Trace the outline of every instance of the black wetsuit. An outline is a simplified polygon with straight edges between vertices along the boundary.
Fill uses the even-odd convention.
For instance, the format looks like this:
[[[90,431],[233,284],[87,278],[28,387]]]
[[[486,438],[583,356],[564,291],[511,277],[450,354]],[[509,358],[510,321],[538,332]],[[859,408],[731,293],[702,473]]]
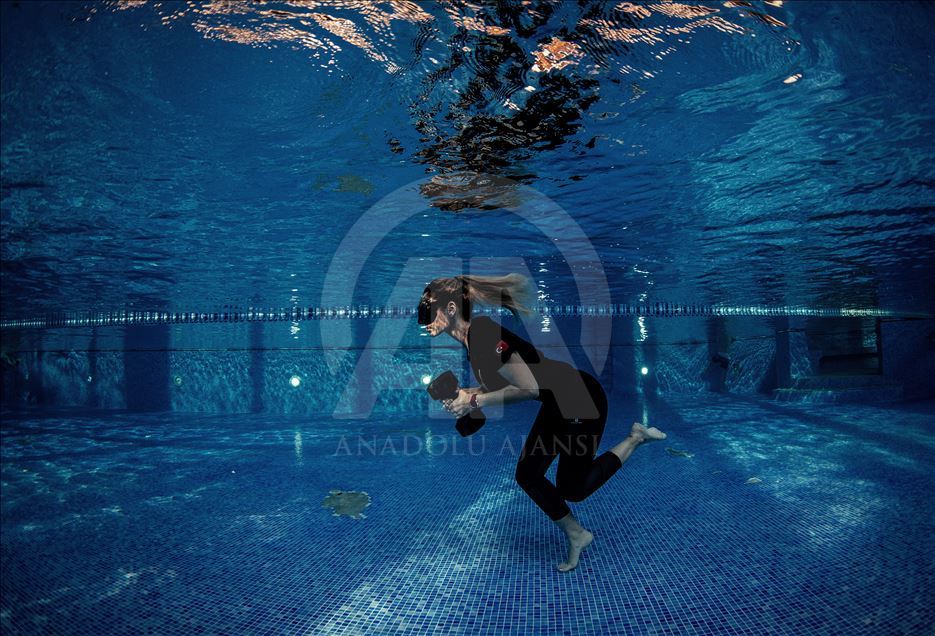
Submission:
[[[510,383],[497,372],[514,352],[521,356],[535,377],[539,388],[538,400],[542,403],[522,451],[516,469],[516,480],[539,507],[554,521],[568,515],[570,510],[565,501],[581,501],[599,488],[622,466],[619,457],[608,451],[595,458],[607,418],[607,397],[598,380],[590,374],[561,361],[548,359],[530,343],[486,316],[472,318],[468,333],[468,356],[475,376],[486,392],[499,390]],[[546,478],[545,473],[556,457],[560,456],[555,485]]]

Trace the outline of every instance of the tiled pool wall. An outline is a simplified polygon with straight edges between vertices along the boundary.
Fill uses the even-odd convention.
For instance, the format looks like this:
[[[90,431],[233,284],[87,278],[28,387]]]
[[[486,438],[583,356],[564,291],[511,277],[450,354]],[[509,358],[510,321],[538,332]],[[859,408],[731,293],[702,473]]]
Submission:
[[[473,380],[461,345],[446,337],[431,340],[406,320],[367,321],[357,320],[299,323],[256,323],[118,327],[5,333],[2,396],[5,405],[23,404],[135,410],[234,413],[314,414],[345,418],[368,417],[385,413],[448,415],[431,406],[422,384],[423,378],[453,368],[465,382]],[[538,323],[529,324],[532,341],[550,357],[564,359],[598,376],[611,395],[656,397],[713,392],[767,396],[817,372],[817,353],[809,348],[804,331],[805,318],[646,318],[600,323],[590,319],[553,321],[545,334]],[[899,387],[898,400],[931,399],[935,390],[935,320],[881,321],[882,383]],[[518,330],[508,316],[503,325]]]

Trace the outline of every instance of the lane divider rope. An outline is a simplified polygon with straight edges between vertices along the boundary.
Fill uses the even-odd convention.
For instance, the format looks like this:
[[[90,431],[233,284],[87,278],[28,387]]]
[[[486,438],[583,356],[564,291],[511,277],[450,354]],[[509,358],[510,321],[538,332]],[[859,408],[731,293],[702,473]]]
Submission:
[[[219,311],[199,312],[125,310],[109,311],[72,311],[32,318],[0,320],[0,329],[46,329],[51,328],[214,323],[263,322],[298,322],[311,320],[409,318],[417,315],[416,306],[387,306],[349,305],[342,307],[311,307],[224,309]],[[817,317],[885,317],[932,318],[926,314],[898,314],[889,310],[870,308],[818,308],[803,306],[743,306],[709,305],[656,302],[637,304],[612,303],[604,305],[553,304],[536,306],[535,310],[540,316],[562,318],[615,317],[667,317],[753,316],[760,317],[802,316]],[[510,312],[502,308],[490,308],[477,306],[473,312],[480,314],[505,314]]]

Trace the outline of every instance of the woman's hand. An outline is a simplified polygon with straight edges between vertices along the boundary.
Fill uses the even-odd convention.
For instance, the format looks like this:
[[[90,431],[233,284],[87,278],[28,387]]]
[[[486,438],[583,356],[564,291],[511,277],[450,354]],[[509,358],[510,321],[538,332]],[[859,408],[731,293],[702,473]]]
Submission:
[[[447,410],[455,415],[455,417],[459,418],[472,410],[470,403],[470,398],[472,393],[464,389],[459,389],[457,397],[452,400],[447,400],[443,401],[444,406]]]

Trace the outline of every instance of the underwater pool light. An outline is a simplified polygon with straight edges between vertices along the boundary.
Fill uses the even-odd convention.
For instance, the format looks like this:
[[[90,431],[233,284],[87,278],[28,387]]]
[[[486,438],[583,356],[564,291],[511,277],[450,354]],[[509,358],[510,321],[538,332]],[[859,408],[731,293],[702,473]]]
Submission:
[[[427,386],[431,383],[431,379],[432,379],[430,375],[423,375],[421,380],[423,384]]]
[[[290,379],[290,385],[293,387],[299,387],[301,383],[301,379],[298,375],[293,375]]]
[[[641,372],[644,376],[648,374],[648,368],[644,366],[641,368]]]

